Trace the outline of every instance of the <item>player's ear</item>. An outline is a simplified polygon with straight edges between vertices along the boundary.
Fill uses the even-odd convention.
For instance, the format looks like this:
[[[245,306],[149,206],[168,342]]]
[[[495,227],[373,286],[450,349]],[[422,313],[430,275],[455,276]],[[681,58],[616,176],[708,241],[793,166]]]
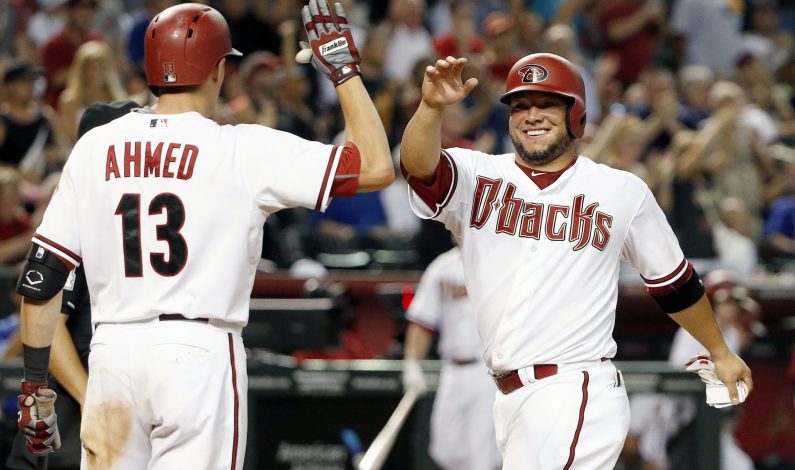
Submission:
[[[219,83],[219,84],[223,82],[225,75],[226,57],[221,58],[212,70],[211,77],[212,80]]]

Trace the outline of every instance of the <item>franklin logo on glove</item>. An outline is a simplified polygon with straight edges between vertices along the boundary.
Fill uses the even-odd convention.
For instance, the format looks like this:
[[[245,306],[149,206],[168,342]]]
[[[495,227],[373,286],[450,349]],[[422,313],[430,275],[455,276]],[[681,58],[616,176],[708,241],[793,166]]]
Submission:
[[[322,45],[320,49],[321,53],[324,57],[327,55],[348,47],[348,41],[343,37],[326,44]]]

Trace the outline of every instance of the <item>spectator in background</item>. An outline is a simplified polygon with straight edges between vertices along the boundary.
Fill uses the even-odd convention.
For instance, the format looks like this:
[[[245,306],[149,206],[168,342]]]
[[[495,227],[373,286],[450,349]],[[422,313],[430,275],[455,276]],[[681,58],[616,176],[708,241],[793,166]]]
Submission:
[[[482,38],[477,34],[477,30],[475,18],[475,7],[472,0],[453,0],[450,4],[452,27],[449,33],[433,36],[433,44],[438,57],[457,56],[455,57],[464,56],[469,57],[473,54],[479,54],[484,52],[484,43]]]
[[[588,123],[597,123],[601,121],[602,117],[602,110],[590,63],[582,56],[575,43],[576,38],[574,30],[570,26],[562,24],[556,24],[547,28],[543,36],[544,41],[544,46],[543,50],[563,57],[574,63],[583,78],[585,87],[586,97],[586,119]]]
[[[665,11],[663,2],[659,0],[608,0],[600,2],[599,17],[599,23],[604,41],[604,54],[617,56],[618,60],[618,69],[615,74],[625,87],[636,81],[645,70],[650,66],[659,41],[661,29],[664,23]]]
[[[22,205],[20,197],[20,184],[22,180],[20,174],[12,168],[0,168],[0,264],[7,265],[13,265],[23,260],[29,248],[31,238],[33,234],[33,230],[38,224]]]
[[[65,22],[62,30],[45,43],[41,51],[41,58],[48,84],[44,102],[54,108],[58,106],[58,101],[60,94],[66,86],[70,67],[78,48],[82,43],[99,38],[99,34],[91,33],[92,24],[97,7],[97,0],[66,0],[65,10],[66,14]]]
[[[795,258],[795,162],[791,162],[787,165],[789,184],[788,192],[774,201],[766,218],[763,233],[763,244],[766,257]]]
[[[492,79],[504,83],[512,66],[522,55],[518,49],[514,27],[514,21],[506,12],[497,10],[487,15],[481,23],[480,27],[486,41],[486,49],[485,56]]]
[[[61,155],[55,139],[51,120],[51,109],[43,107],[35,94],[36,81],[41,77],[40,71],[30,64],[19,62],[11,64],[5,71],[3,81],[4,89],[3,98],[0,102],[0,164],[7,165],[20,170],[27,181],[37,182],[42,178],[47,167],[56,167]]]
[[[710,116],[712,111],[709,100],[709,93],[714,81],[714,74],[708,67],[699,65],[688,65],[679,70],[678,75],[678,81],[681,94],[681,101],[678,112],[678,119],[684,126],[694,131],[699,128],[703,120]]]
[[[120,101],[126,97],[117,71],[113,53],[109,45],[103,41],[93,40],[80,46],[70,67],[67,85],[59,98],[58,117],[59,129],[65,137],[68,144],[73,145],[77,140],[77,129],[79,120],[85,108],[94,102],[101,101]]]
[[[389,17],[391,32],[385,59],[385,74],[388,79],[403,80],[410,79],[412,68],[417,60],[433,54],[433,42],[430,34],[423,24],[425,9],[425,0],[391,0],[389,4]]]
[[[236,123],[261,124],[275,129],[277,118],[277,106],[274,98],[279,80],[279,75],[283,74],[281,61],[279,57],[268,51],[259,51],[246,56],[239,69],[239,74],[246,88],[246,92],[240,96],[232,98],[228,97],[228,107],[232,117],[232,121]]]
[[[248,0],[221,0],[218,6],[219,10],[228,21],[233,44],[240,45],[239,49],[244,55],[260,50],[268,50],[275,53],[280,52],[280,38],[277,32],[276,25],[259,16],[259,10],[254,8]]]
[[[38,10],[31,17],[27,27],[27,35],[37,47],[40,47],[49,40],[63,28],[63,12],[64,0],[37,0]]]
[[[535,11],[522,9],[511,16],[515,19],[517,24],[516,31],[518,44],[521,51],[538,51],[543,49],[542,47],[544,32],[545,30],[543,20]]]
[[[675,46],[679,65],[703,65],[722,75],[730,74],[734,71],[736,62],[742,43],[742,25],[745,6],[743,0],[674,0],[670,17],[670,28],[677,37]]]
[[[143,0],[143,4],[144,10],[134,19],[127,38],[127,57],[132,64],[142,70],[144,69],[144,37],[149,23],[155,14],[167,8],[176,4],[177,0]]]
[[[743,41],[744,49],[748,51],[753,51],[755,55],[761,58],[764,64],[769,70],[774,71],[784,64],[788,58],[795,52],[795,45],[792,35],[780,27],[779,20],[778,4],[777,0],[751,0],[750,5],[749,31],[744,35]]]

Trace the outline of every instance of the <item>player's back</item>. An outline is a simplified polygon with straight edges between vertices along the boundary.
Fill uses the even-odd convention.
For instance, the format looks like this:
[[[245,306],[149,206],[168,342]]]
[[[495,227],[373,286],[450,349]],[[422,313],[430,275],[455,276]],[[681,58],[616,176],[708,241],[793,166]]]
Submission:
[[[163,313],[177,313],[190,317],[210,317],[245,324],[248,312],[248,300],[261,247],[261,228],[266,215],[258,208],[236,154],[238,130],[232,126],[221,126],[195,112],[164,116],[133,112],[86,135],[78,144],[68,162],[70,183],[74,192],[81,252],[91,295],[93,322],[122,322],[153,318]]]

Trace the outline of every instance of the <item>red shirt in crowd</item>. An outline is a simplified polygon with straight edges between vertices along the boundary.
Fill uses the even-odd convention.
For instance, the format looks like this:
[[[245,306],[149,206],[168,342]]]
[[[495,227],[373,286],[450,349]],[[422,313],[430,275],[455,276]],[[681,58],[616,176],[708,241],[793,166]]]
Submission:
[[[55,87],[52,85],[54,78],[60,71],[70,67],[72,63],[77,50],[82,43],[92,40],[101,39],[100,35],[93,33],[84,36],[80,42],[76,43],[62,30],[43,45],[41,51],[41,60],[48,83],[48,87],[44,99],[45,103],[56,108],[58,103],[58,98],[64,87],[63,86]]]

